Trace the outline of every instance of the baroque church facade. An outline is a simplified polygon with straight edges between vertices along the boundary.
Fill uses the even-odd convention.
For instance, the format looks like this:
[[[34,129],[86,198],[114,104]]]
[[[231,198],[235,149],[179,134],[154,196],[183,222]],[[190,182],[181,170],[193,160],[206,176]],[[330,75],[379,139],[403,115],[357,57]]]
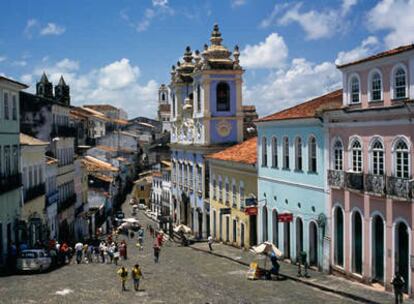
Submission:
[[[205,159],[206,155],[219,151],[233,144],[243,141],[242,77],[244,72],[239,63],[239,50],[237,45],[232,52],[222,45],[223,38],[216,23],[210,37],[210,45],[205,44],[203,52],[195,51],[194,54],[188,46],[181,62],[177,62],[177,66],[172,66],[170,88],[171,110],[171,138],[172,180],[172,216],[175,223],[181,223],[190,227],[196,236],[202,238],[210,235],[209,168]]]

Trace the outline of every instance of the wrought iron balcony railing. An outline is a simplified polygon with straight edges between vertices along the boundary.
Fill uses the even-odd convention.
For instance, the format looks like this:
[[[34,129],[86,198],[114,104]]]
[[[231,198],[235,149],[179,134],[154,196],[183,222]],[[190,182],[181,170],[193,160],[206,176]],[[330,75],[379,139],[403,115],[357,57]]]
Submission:
[[[75,127],[68,126],[62,125],[54,125],[51,132],[51,137],[75,137],[77,133],[77,131]]]
[[[355,190],[362,191],[364,190],[364,186],[363,173],[347,172],[346,171],[345,178],[346,187],[349,189]]]
[[[334,188],[344,188],[345,184],[345,173],[344,171],[336,170],[328,170],[328,185]]]
[[[399,199],[408,200],[412,198],[413,190],[413,182],[408,179],[400,178],[391,176],[387,176],[386,181],[386,183],[387,195],[392,198]]]
[[[45,194],[45,184],[43,183],[37,185],[25,190],[24,193],[24,203],[25,203],[36,198]]]
[[[368,174],[364,174],[364,185],[365,191],[371,194],[380,196],[384,196],[386,192],[386,187],[385,176],[383,175]]]
[[[76,194],[72,194],[72,195],[67,198],[67,199],[63,201],[58,203],[58,213],[60,213],[65,210],[67,209],[76,203]]]

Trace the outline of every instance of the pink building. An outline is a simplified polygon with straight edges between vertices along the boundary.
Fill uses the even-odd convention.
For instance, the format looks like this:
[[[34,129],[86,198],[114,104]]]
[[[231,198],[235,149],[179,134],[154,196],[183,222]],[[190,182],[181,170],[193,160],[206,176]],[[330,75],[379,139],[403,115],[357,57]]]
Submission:
[[[391,287],[390,283],[395,272],[399,270],[406,282],[406,292],[412,294],[413,288],[414,250],[413,246],[414,204],[413,160],[414,118],[414,45],[408,45],[388,51],[351,63],[339,66],[343,76],[343,107],[339,110],[326,111],[324,115],[324,120],[328,127],[330,148],[327,152],[329,160],[328,181],[330,188],[328,210],[331,241],[331,267],[334,272],[368,283],[377,282],[383,285],[388,291]]]

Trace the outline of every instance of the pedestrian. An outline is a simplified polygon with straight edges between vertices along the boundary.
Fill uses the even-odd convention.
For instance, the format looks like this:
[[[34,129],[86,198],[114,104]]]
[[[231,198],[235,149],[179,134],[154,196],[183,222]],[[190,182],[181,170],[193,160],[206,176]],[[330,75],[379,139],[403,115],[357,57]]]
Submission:
[[[135,235],[133,231],[131,231],[130,234],[130,238],[133,239]]]
[[[99,251],[101,259],[101,263],[105,263],[105,255],[106,245],[104,241],[102,241],[99,246]]]
[[[118,265],[118,263],[120,255],[119,251],[117,246],[115,246],[114,251],[114,261],[115,265]]]
[[[279,274],[280,264],[278,263],[276,254],[273,251],[270,256],[271,264],[272,264],[271,273],[275,275],[277,280],[279,280]]]
[[[157,233],[157,235],[156,239],[159,247],[162,247],[163,243],[163,234],[162,229],[161,231]]]
[[[89,263],[93,263],[93,259],[94,247],[91,243],[88,247],[87,254],[87,259]]]
[[[144,229],[141,227],[138,232],[138,238],[139,250],[143,250],[143,246],[144,234]]]
[[[131,273],[133,281],[135,291],[139,291],[139,289],[140,279],[143,278],[143,275],[141,270],[139,264],[134,264],[136,265],[132,268]]]
[[[212,245],[214,241],[212,236],[210,235],[209,234],[208,240],[208,244],[210,252],[214,251],[213,250]]]
[[[154,254],[154,262],[157,263],[159,262],[159,257],[161,248],[159,247],[161,246],[159,246],[157,241],[155,241],[153,246]]]
[[[125,284],[128,276],[128,272],[126,268],[123,266],[121,266],[121,267],[117,272],[121,280],[122,287],[122,291],[126,291],[127,290]]]
[[[395,304],[403,303],[403,290],[405,282],[404,279],[398,271],[395,274],[395,275],[391,282],[394,288],[395,300]]]
[[[74,249],[75,247],[76,256],[76,260],[77,264],[80,264],[82,260],[83,246],[84,245],[80,242],[78,242],[77,244],[76,242]]]

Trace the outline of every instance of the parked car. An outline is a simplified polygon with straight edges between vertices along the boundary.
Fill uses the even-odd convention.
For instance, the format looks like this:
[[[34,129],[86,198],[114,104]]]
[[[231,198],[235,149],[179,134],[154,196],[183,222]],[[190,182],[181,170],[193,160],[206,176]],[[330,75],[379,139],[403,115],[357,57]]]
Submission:
[[[147,208],[145,204],[140,203],[139,205],[138,203],[138,209],[143,210],[145,210]]]
[[[48,252],[42,249],[28,249],[22,251],[18,257],[17,260],[16,266],[19,271],[37,271],[41,272],[46,270],[50,267],[52,263],[52,259]]]

